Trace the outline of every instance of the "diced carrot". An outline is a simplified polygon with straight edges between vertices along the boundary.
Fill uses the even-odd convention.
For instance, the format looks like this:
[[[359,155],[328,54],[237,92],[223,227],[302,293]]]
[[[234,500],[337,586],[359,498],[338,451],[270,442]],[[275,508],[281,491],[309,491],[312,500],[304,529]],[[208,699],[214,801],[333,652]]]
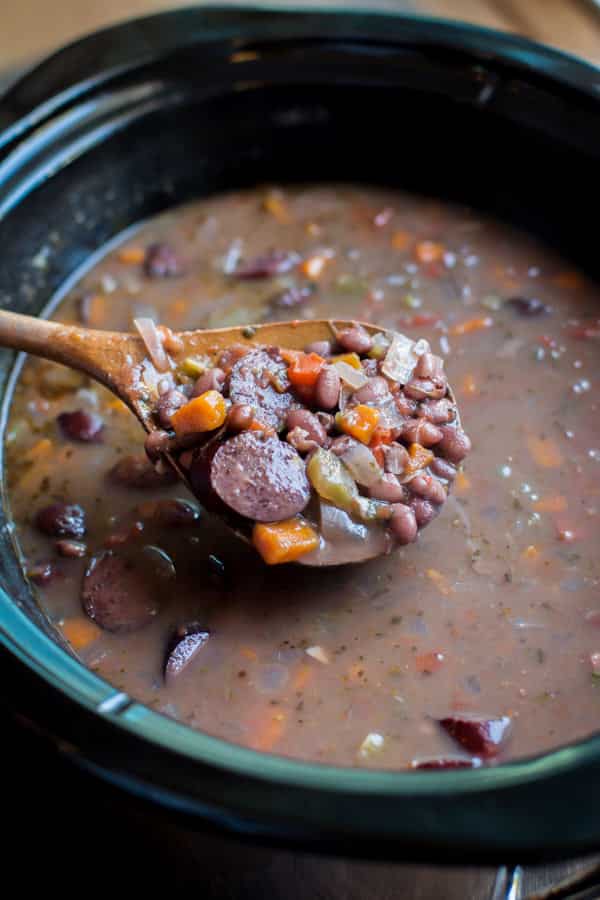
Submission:
[[[255,735],[251,736],[249,742],[249,746],[253,749],[266,752],[270,751],[277,744],[284,734],[286,726],[286,714],[283,712],[275,712],[270,709]]]
[[[532,458],[536,464],[544,468],[555,468],[561,466],[563,459],[560,449],[553,439],[546,437],[538,437],[534,435],[527,435],[527,445]]]
[[[293,364],[298,357],[302,355],[302,351],[290,349],[291,348],[280,348],[279,351],[281,358],[289,365]]]
[[[441,668],[444,662],[444,654],[436,651],[433,651],[415,656],[415,665],[417,672],[431,674],[435,672]]]
[[[394,233],[391,238],[391,244],[392,248],[401,251],[403,251],[407,249],[411,241],[411,235],[408,231],[400,230]]]
[[[454,325],[449,329],[449,333],[454,336],[461,336],[492,327],[494,323],[492,318],[488,316],[483,316],[481,317],[476,317]]]
[[[248,430],[253,431],[259,431],[264,432],[268,436],[275,436],[277,433],[275,428],[254,418],[248,427]]]
[[[104,323],[107,305],[105,296],[101,294],[87,295],[84,301],[85,303],[85,325],[92,328],[97,327]]]
[[[38,441],[23,454],[22,461],[26,463],[35,462],[44,457],[52,450],[53,445],[49,438],[43,438]]]
[[[457,473],[454,483],[454,488],[457,494],[461,494],[465,493],[469,491],[471,487],[471,482],[467,475],[461,469]]]
[[[211,431],[221,426],[225,421],[227,410],[223,396],[217,390],[210,390],[191,400],[172,415],[171,422],[176,434],[180,437],[187,434]]]
[[[332,256],[327,254],[313,254],[304,260],[300,266],[300,272],[306,277],[314,281],[319,279],[328,263],[331,262]]]
[[[426,467],[434,460],[434,453],[430,450],[417,443],[412,443],[408,449],[409,457],[409,461],[405,471],[405,475],[410,475],[417,471]]]
[[[539,556],[539,549],[534,545],[530,545],[525,548],[521,555],[523,559],[530,560],[536,560]]]
[[[556,513],[564,511],[567,509],[567,500],[564,496],[558,495],[552,495],[536,502],[533,505],[533,509],[537,512],[543,512]]]
[[[344,362],[354,368],[358,370],[362,369],[361,361],[358,355],[353,352],[338,355],[331,358],[331,363],[340,362]]]
[[[306,521],[299,519],[290,519],[273,523],[256,523],[253,528],[252,537],[253,544],[268,565],[274,565],[291,562],[316,548],[319,542],[318,534]]]
[[[280,191],[269,191],[263,200],[263,207],[265,211],[272,215],[279,224],[288,224],[293,220],[288,206],[283,195]]]
[[[392,429],[381,426],[378,425],[375,429],[370,444],[370,448],[374,449],[379,446],[384,445],[390,445],[393,441],[393,433]]]
[[[244,657],[250,661],[255,662],[258,660],[258,655],[256,651],[249,647],[244,646],[240,648],[240,652]]]
[[[106,403],[106,408],[110,410],[119,414],[129,413],[130,411],[126,404],[118,398],[114,397]]]
[[[189,299],[183,298],[177,298],[171,302],[168,308],[168,318],[171,320],[180,320],[185,314],[189,308],[190,304]]]
[[[477,385],[475,377],[472,373],[468,373],[463,380],[462,387],[462,393],[468,396],[475,396],[478,392]]]
[[[557,287],[569,290],[576,290],[581,288],[586,284],[579,272],[571,270],[566,270],[556,275],[552,280]]]
[[[402,327],[421,327],[434,326],[442,321],[438,315],[426,313],[421,313],[410,316],[402,317],[399,321],[399,325]]]
[[[445,248],[443,244],[436,242],[426,240],[418,242],[415,246],[414,254],[417,261],[424,264],[437,262],[443,259]]]
[[[146,253],[143,247],[135,246],[121,248],[118,252],[117,255],[119,262],[129,265],[139,265],[143,263],[146,255]]]
[[[75,651],[80,651],[84,649],[101,635],[101,629],[93,622],[89,619],[81,617],[77,617],[64,620],[62,627],[62,632]]]
[[[316,353],[299,353],[288,368],[288,377],[293,386],[314,387],[321,371],[326,364],[325,359]]]
[[[298,692],[303,691],[306,687],[315,677],[315,666],[313,665],[300,664],[292,678],[291,687],[294,692]]]
[[[455,592],[452,587],[448,582],[444,575],[436,569],[430,568],[425,571],[426,574],[444,596],[448,596],[450,594]]]
[[[364,444],[369,444],[372,438],[380,418],[380,414],[378,410],[365,404],[358,404],[357,406],[347,409],[343,412],[336,413],[336,424],[339,429],[345,433],[350,435]]]

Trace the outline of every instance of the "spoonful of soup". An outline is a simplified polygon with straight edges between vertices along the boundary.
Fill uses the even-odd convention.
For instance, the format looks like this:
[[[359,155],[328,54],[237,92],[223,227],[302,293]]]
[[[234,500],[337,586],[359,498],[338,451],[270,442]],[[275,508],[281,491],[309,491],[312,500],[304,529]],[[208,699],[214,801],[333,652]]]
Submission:
[[[132,410],[146,431],[145,452],[158,470],[170,465],[207,509],[223,518],[238,536],[251,543],[268,565],[296,562],[315,567],[365,561],[417,540],[419,531],[440,513],[457,470],[471,448],[440,358],[431,353],[428,343],[370,325],[347,321],[309,320],[177,333],[148,319],[136,319],[137,335],[98,331],[0,311],[0,345],[32,353],[82,371],[106,386]]]

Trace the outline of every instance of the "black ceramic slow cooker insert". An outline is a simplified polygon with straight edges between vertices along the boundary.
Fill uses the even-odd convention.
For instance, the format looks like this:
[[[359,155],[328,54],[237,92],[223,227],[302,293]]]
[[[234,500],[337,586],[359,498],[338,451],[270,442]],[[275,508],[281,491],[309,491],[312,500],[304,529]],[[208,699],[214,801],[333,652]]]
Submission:
[[[597,228],[592,223],[600,198],[600,75],[592,66],[521,39],[467,26],[382,14],[203,8],[172,12],[110,28],[60,51],[19,82],[0,103],[0,304],[32,315],[44,310],[70,275],[122,229],[179,203],[214,192],[258,183],[327,180],[381,183],[467,203],[537,232],[593,275],[598,275]],[[540,757],[472,771],[379,772],[319,766],[254,752],[193,731],[143,706],[83,668],[41,615],[22,573],[10,530],[5,494],[0,533],[0,666],[6,681],[20,689],[4,702],[48,733],[70,758],[109,781],[168,809],[247,836],[357,855],[470,861],[576,854],[600,846],[600,735]],[[12,388],[14,357],[2,352],[0,375],[4,424]],[[41,247],[47,248],[43,269],[33,263]]]

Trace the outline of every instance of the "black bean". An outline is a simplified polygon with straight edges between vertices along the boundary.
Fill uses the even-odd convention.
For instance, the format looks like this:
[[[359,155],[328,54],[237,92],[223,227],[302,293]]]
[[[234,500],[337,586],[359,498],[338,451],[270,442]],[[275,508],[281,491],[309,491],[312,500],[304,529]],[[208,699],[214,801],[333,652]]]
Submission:
[[[71,440],[80,442],[93,443],[100,443],[103,439],[104,422],[99,415],[81,410],[61,413],[58,417],[57,421],[64,436]]]
[[[438,514],[441,508],[439,505],[433,504],[429,501],[419,497],[416,497],[411,500],[410,505],[415,515],[416,521],[419,527],[422,528],[429,524]]]
[[[405,396],[402,391],[395,396],[395,404],[398,411],[402,416],[412,416],[415,412],[417,408],[417,404],[416,401]]]
[[[419,357],[414,370],[413,375],[419,378],[432,379],[438,379],[442,377],[444,373],[443,368],[443,360],[431,353],[426,352]]]
[[[173,247],[165,243],[156,243],[151,245],[147,248],[143,265],[144,272],[148,278],[159,278],[176,277],[184,274],[184,265]]]
[[[510,298],[506,301],[506,305],[514,310],[518,315],[525,317],[534,317],[546,315],[552,312],[551,307],[535,297],[519,297]]]
[[[186,527],[194,524],[200,519],[200,513],[197,507],[188,501],[177,499],[163,499],[165,500],[152,501],[139,507],[138,510],[142,519],[151,520],[158,525],[168,527]]]
[[[250,427],[255,417],[255,411],[253,407],[247,404],[241,403],[234,403],[229,410],[227,418],[227,426],[229,430],[236,431],[242,431]]]
[[[198,377],[194,384],[191,396],[195,398],[210,390],[214,390],[222,392],[226,377],[225,372],[218,366],[208,370]]]
[[[157,462],[161,455],[169,450],[171,439],[169,434],[165,431],[161,429],[155,429],[147,435],[144,445],[144,449],[151,463]]]
[[[428,399],[421,403],[417,411],[418,415],[429,420],[435,425],[446,424],[454,420],[456,413],[456,409],[449,399],[444,398],[436,400]]]
[[[410,491],[426,500],[436,504],[443,504],[446,499],[446,492],[440,481],[429,475],[423,473],[417,475],[410,481],[409,486]]]
[[[451,483],[456,477],[456,468],[451,463],[444,459],[437,456],[430,465],[430,469],[437,477],[442,478]]]
[[[38,511],[35,520],[36,527],[45,534],[55,537],[63,537],[80,538],[84,536],[86,532],[85,512],[83,508],[76,504],[55,503]]]
[[[338,344],[347,352],[354,352],[360,355],[368,353],[372,347],[372,340],[370,336],[362,326],[357,325],[342,331],[337,335]]]
[[[369,379],[368,383],[354,392],[352,399],[354,402],[364,404],[373,404],[378,405],[386,400],[389,395],[389,386],[387,380],[381,376],[376,376]]]

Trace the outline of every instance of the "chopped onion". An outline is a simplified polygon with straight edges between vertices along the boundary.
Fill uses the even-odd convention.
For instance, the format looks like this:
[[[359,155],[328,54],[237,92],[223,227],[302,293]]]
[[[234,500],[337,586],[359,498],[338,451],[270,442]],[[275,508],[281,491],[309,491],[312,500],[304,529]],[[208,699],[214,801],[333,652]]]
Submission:
[[[367,354],[369,358],[378,360],[384,358],[391,344],[391,339],[389,335],[383,332],[379,332],[372,336],[372,347],[368,354]]]
[[[366,540],[367,536],[367,526],[357,523],[343,510],[335,506],[325,503],[321,500],[320,509],[320,515],[321,533],[327,540],[334,541],[351,538],[360,541]]]
[[[394,332],[392,342],[382,365],[382,372],[393,380],[404,385],[410,381],[419,357],[429,350],[429,345],[424,339],[415,343],[404,335]]]
[[[358,752],[360,757],[367,758],[379,752],[383,749],[385,741],[384,736],[375,732],[367,734],[367,735],[361,744]]]
[[[158,371],[166,371],[169,367],[169,360],[164,348],[160,335],[154,322],[151,318],[135,318],[134,324],[140,335],[145,345],[152,362]]]
[[[343,462],[356,482],[361,485],[369,487],[379,481],[383,474],[383,472],[374,455],[368,447],[361,443],[357,443],[349,447],[347,451],[341,457]]]
[[[362,387],[368,382],[368,378],[365,374],[362,369],[357,369],[350,365],[342,361],[334,362],[334,367],[337,371],[342,381],[354,390],[357,390]]]
[[[329,664],[330,660],[328,655],[323,647],[317,645],[307,648],[305,652],[310,656],[318,661],[323,664]]]

